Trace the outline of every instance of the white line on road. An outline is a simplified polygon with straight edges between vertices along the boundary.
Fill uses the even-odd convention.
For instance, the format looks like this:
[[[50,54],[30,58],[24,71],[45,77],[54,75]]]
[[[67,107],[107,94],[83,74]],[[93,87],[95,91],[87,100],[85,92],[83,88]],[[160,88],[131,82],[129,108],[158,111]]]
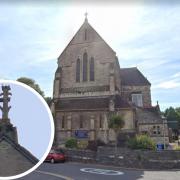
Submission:
[[[75,180],[69,177],[58,174],[49,172],[41,171],[37,170],[34,172],[38,172],[39,173],[48,175],[56,177],[62,178],[66,180]]]
[[[112,170],[102,169],[88,168],[83,168],[81,169],[80,170],[80,171],[85,172],[96,174],[107,175],[123,175],[124,173],[120,171],[116,171]]]

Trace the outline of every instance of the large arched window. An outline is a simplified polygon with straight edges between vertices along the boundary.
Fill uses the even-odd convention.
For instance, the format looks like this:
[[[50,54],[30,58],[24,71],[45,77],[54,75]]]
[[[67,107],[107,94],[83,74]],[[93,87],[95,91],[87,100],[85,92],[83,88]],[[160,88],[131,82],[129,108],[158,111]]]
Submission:
[[[78,57],[76,64],[76,82],[80,82],[80,59]]]
[[[95,58],[91,57],[90,64],[90,81],[94,81],[94,59]]]
[[[88,64],[88,56],[86,52],[85,52],[83,56],[83,81],[87,81],[87,72],[88,66],[87,68]]]

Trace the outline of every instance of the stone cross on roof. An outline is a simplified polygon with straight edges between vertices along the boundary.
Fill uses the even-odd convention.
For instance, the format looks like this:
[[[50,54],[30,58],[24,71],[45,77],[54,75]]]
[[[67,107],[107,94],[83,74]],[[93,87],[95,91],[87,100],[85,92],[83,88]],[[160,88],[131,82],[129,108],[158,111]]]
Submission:
[[[10,102],[10,97],[8,97],[12,95],[9,91],[11,90],[10,86],[4,85],[2,85],[2,91],[3,91],[0,95],[0,102],[4,103],[3,104],[3,106],[0,106],[0,108],[2,112],[2,119],[8,119],[8,113],[11,107],[12,106],[8,106],[9,100]]]
[[[88,13],[86,11],[84,15],[85,15],[85,21],[87,21],[87,19]]]

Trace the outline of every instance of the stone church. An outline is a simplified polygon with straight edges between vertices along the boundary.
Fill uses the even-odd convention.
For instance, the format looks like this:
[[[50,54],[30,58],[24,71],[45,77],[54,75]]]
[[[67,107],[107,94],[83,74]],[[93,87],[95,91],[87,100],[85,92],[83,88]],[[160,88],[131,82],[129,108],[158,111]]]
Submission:
[[[66,141],[67,138],[72,137],[79,139],[85,139],[89,141],[101,140],[105,143],[112,143],[115,139],[114,131],[108,128],[108,123],[109,117],[113,114],[121,115],[125,121],[125,125],[119,138],[124,137],[123,135],[127,135],[128,137],[135,134],[148,134],[158,143],[168,143],[169,140],[168,135],[167,121],[163,119],[160,114],[159,106],[152,106],[151,101],[151,84],[136,67],[128,68],[121,68],[115,51],[109,46],[89,23],[87,17],[86,17],[84,22],[72,39],[58,58],[58,66],[55,74],[54,83],[52,112],[54,112],[56,133],[55,140],[56,144],[59,145]]]

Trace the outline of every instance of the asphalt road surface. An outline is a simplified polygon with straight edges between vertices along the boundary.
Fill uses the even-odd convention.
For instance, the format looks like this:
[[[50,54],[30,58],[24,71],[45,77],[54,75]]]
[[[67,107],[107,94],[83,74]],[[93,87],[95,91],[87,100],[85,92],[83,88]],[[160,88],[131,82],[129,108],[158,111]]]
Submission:
[[[36,171],[20,179],[23,180],[178,180],[180,177],[180,171],[148,171],[124,169],[116,167],[107,166],[91,164],[87,164],[70,162],[65,162],[67,163],[59,163],[55,164],[45,163],[40,166]]]

